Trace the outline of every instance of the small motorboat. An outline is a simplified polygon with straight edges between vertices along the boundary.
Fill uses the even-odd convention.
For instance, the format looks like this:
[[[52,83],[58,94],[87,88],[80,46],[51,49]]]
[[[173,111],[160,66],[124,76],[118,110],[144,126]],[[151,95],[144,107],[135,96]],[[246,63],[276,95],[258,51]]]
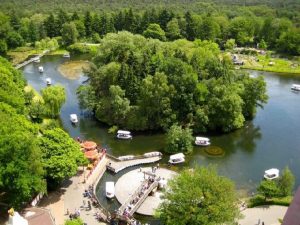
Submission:
[[[49,87],[52,83],[51,78],[46,78],[46,83]]]
[[[65,53],[64,55],[63,53],[63,58],[70,58],[70,54],[69,53]]]
[[[33,62],[38,63],[40,63],[40,57],[35,57],[33,60]]]
[[[210,139],[205,137],[196,137],[195,141],[195,145],[202,146],[209,146],[210,144]]]
[[[39,66],[38,69],[39,72],[42,73],[44,72],[44,70],[43,66]]]
[[[126,156],[121,156],[117,158],[122,161],[131,160],[135,158],[135,156],[133,155],[124,155]]]
[[[162,156],[162,153],[157,151],[152,152],[146,153],[142,156],[146,157],[149,157]]]
[[[167,161],[171,164],[177,164],[185,162],[185,157],[183,153],[176,153],[178,154],[171,155],[169,161]]]
[[[264,178],[268,180],[272,180],[278,178],[279,176],[279,170],[275,168],[271,168],[273,169],[266,170],[264,176]]]
[[[115,191],[114,182],[106,182],[106,197],[111,199],[112,198],[115,196]]]
[[[117,138],[120,139],[132,139],[132,136],[130,131],[118,130],[117,133]]]
[[[291,90],[296,91],[300,91],[300,85],[298,84],[293,84],[291,88]]]
[[[75,124],[78,123],[78,119],[76,114],[70,114],[70,121]]]

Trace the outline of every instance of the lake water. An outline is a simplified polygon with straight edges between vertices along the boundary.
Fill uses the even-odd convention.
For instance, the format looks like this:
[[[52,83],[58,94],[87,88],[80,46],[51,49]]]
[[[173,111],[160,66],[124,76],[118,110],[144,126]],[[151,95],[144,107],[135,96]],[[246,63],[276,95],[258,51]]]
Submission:
[[[172,169],[177,170],[183,167],[191,167],[195,165],[203,165],[214,164],[218,166],[219,173],[234,180],[239,190],[246,193],[252,192],[261,179],[265,170],[271,168],[277,168],[281,170],[286,166],[290,168],[296,177],[296,185],[300,185],[300,93],[291,92],[290,88],[293,83],[300,83],[300,76],[252,71],[249,72],[254,76],[263,75],[267,83],[267,87],[269,98],[268,102],[263,109],[258,109],[257,115],[253,121],[247,123],[244,128],[231,133],[215,136],[209,136],[211,140],[212,145],[222,148],[226,153],[220,157],[212,157],[207,155],[201,147],[195,147],[193,154],[186,157],[186,163],[179,167],[175,167]],[[85,140],[93,140],[107,148],[108,152],[116,156],[132,154],[141,154],[152,151],[162,151],[164,146],[164,134],[133,134],[134,138],[130,141],[122,141],[115,139],[114,135],[108,134],[106,126],[89,117],[86,117],[79,107],[76,92],[77,87],[88,78],[82,76],[76,80],[70,80],[62,76],[57,69],[60,64],[70,59],[65,59],[59,56],[46,56],[41,59],[41,63],[37,64],[29,64],[22,69],[29,84],[39,91],[46,86],[46,78],[50,76],[53,84],[60,84],[64,86],[67,94],[67,101],[63,106],[61,112],[61,119],[63,126],[69,133],[73,137],[79,137]],[[120,175],[116,176],[106,173],[98,186],[98,195],[102,203],[110,209],[114,209],[119,205],[113,201],[107,201],[104,196],[104,180],[116,180]],[[72,126],[69,120],[69,114],[76,113],[80,118],[78,126]],[[41,65],[44,67],[44,73],[40,74],[37,67]],[[165,155],[161,164],[162,165],[167,162],[169,156]],[[72,57],[71,60],[78,59],[81,57]]]

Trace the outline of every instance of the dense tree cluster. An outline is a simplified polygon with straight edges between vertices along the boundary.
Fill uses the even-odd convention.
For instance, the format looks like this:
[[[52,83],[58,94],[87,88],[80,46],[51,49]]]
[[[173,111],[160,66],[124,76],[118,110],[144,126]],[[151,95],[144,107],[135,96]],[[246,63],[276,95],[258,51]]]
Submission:
[[[10,207],[18,208],[28,201],[36,194],[40,192],[46,192],[47,186],[56,184],[66,178],[76,174],[77,166],[84,163],[84,157],[78,144],[69,137],[67,133],[60,129],[51,129],[50,124],[44,131],[39,123],[32,122],[29,118],[36,119],[33,121],[41,121],[42,118],[49,118],[47,111],[54,108],[56,113],[60,111],[61,103],[60,99],[65,98],[64,91],[58,86],[59,91],[54,93],[59,95],[58,100],[52,95],[57,86],[50,89],[47,88],[43,93],[45,100],[34,95],[33,91],[25,91],[25,81],[20,72],[14,69],[9,62],[0,57],[0,118],[0,188],[1,204],[6,204]]]
[[[235,219],[239,217],[239,211],[233,182],[226,178],[219,176],[214,168],[210,167],[206,168],[197,168],[183,171],[168,183],[168,188],[163,196],[164,200],[157,211],[156,216],[161,219],[162,223],[168,225],[183,225],[188,224],[203,225],[226,224],[234,224]]]
[[[95,65],[88,73],[90,80],[89,85],[82,86],[79,90],[79,97],[82,107],[92,109],[99,120],[110,125],[116,125],[134,130],[167,129],[176,123],[192,128],[194,132],[204,132],[208,130],[219,130],[226,132],[242,127],[245,120],[253,117],[257,106],[261,106],[267,101],[266,90],[266,85],[262,77],[251,78],[243,72],[234,70],[229,57],[221,54],[217,44],[207,41],[197,40],[193,42],[185,40],[179,40],[172,42],[162,42],[158,40],[149,39],[126,32],[120,32],[116,34],[108,34],[102,41],[99,51],[94,60]]]
[[[188,11],[184,8],[179,10],[175,10],[171,7],[165,8],[152,8],[146,7],[142,10],[124,9],[120,9],[115,11],[105,10],[100,13],[96,12],[86,11],[79,14],[75,10],[74,14],[62,9],[50,12],[50,14],[27,14],[16,9],[5,13],[0,13],[0,54],[4,54],[8,49],[22,46],[26,43],[33,43],[47,37],[51,38],[61,36],[62,38],[58,41],[63,45],[69,45],[79,41],[88,41],[99,42],[101,37],[108,33],[116,32],[125,30],[137,34],[142,34],[146,37],[151,38],[156,38],[163,41],[169,40],[170,41],[182,38],[192,41],[196,39],[216,41],[222,48],[228,47],[226,45],[227,41],[233,39],[238,46],[257,46],[258,43],[264,42],[269,49],[273,49],[283,53],[294,55],[300,55],[300,33],[299,29],[300,23],[300,12],[294,9],[288,10],[279,8],[275,9],[265,6],[236,7],[235,9],[224,7],[220,9],[218,5],[212,4],[199,4],[195,6],[198,10]]]

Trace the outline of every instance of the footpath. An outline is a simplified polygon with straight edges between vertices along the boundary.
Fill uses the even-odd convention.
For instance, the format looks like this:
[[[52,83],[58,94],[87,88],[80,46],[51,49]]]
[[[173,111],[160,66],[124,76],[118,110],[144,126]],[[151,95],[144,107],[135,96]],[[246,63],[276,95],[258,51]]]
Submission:
[[[279,219],[283,219],[288,207],[282,206],[277,206],[273,205],[275,206],[261,206],[252,208],[248,208],[243,211],[242,212],[243,218],[238,221],[238,225],[262,225],[264,222],[264,225],[279,225],[281,224],[279,220]]]
[[[61,188],[57,191],[49,194],[47,197],[43,198],[39,206],[49,209],[51,213],[55,220],[55,225],[63,225],[65,221],[70,218],[67,212],[74,213],[80,209],[80,218],[88,225],[102,225],[106,224],[97,221],[95,215],[98,209],[92,206],[90,210],[88,208],[87,199],[83,197],[84,190],[88,189],[89,185],[95,185],[102,176],[105,171],[108,160],[105,156],[98,164],[94,170],[91,176],[88,177],[89,170],[84,170],[81,166],[77,174],[77,175],[64,182]]]

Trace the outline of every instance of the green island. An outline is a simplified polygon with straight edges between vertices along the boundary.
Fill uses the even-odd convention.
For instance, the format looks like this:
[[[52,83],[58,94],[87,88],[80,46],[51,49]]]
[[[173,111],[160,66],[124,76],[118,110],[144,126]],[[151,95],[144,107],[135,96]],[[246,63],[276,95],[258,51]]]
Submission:
[[[11,208],[21,211],[40,193],[53,195],[68,183],[82,204],[77,206],[74,214],[64,207],[56,218],[61,225],[84,225],[88,217],[92,225],[102,222],[133,225],[142,224],[129,213],[135,200],[121,212],[108,212],[95,196],[95,182],[85,175],[88,168],[90,176],[95,170],[101,180],[99,166],[104,172],[114,159],[118,162],[123,160],[106,154],[106,148],[94,149],[94,154],[104,154],[95,161],[88,157],[79,137],[75,141],[60,120],[61,110],[68,98],[63,84],[49,85],[38,92],[25,79],[21,72],[16,69],[23,62],[33,57],[42,57],[46,55],[70,57],[86,54],[88,60],[67,61],[55,69],[69,80],[78,80],[84,71],[87,79],[80,84],[76,92],[81,110],[90,114],[98,121],[108,126],[111,132],[123,129],[139,132],[162,132],[165,137],[164,154],[184,153],[188,158],[194,151],[194,135],[210,133],[216,135],[233,132],[244,127],[247,122],[255,118],[258,108],[262,109],[268,103],[267,86],[263,76],[251,77],[246,69],[289,74],[300,74],[300,3],[296,0],[283,1],[253,0],[245,1],[225,0],[185,1],[181,0],[167,1],[81,1],[67,1],[19,0],[14,1],[2,0],[0,7],[0,189],[1,222],[15,216]],[[243,208],[265,205],[278,205],[289,206],[293,198],[295,178],[288,166],[276,179],[264,179],[256,186],[256,193],[240,202],[233,180],[221,175],[216,167],[210,165],[179,170],[179,174],[168,182],[168,188],[163,190],[164,200],[155,210],[154,217],[162,224],[171,225],[200,224],[233,224],[241,218]],[[227,151],[217,146],[210,146],[203,150],[204,155],[214,160],[227,156]],[[84,212],[81,218],[79,208],[93,208],[98,210],[95,215]],[[88,204],[82,195],[82,186],[91,196]],[[147,187],[158,183],[149,175]],[[105,220],[97,213],[108,215]],[[73,200],[64,204],[71,205]]]

